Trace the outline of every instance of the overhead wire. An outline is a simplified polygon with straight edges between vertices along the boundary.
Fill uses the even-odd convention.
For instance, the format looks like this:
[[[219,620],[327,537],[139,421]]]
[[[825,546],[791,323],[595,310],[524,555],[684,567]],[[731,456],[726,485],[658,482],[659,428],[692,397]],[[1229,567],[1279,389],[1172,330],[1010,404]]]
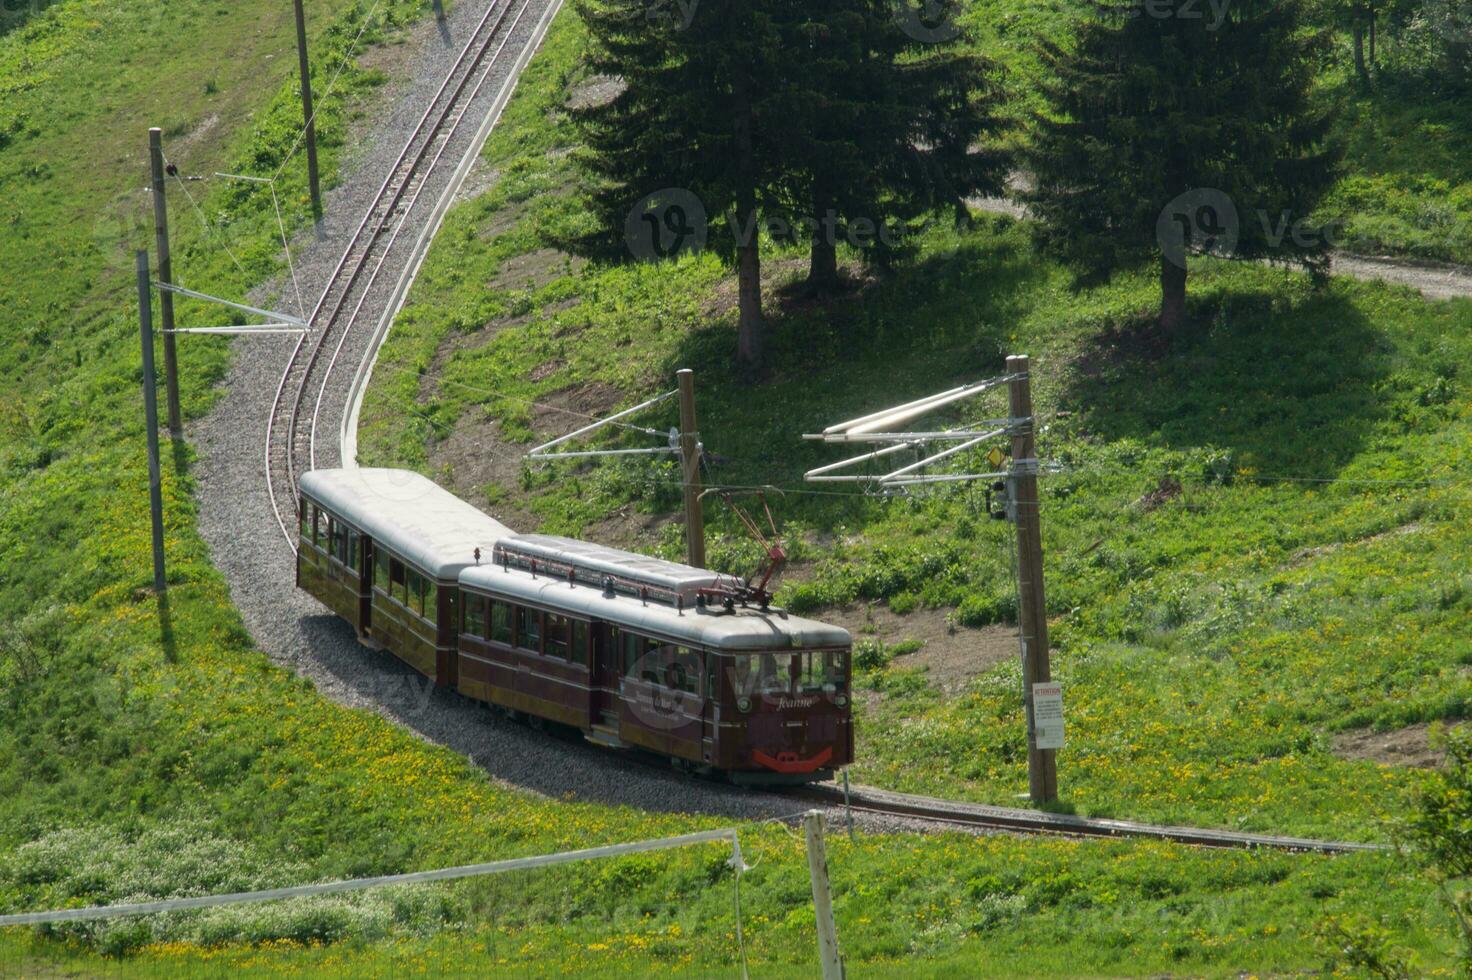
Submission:
[[[304,122],[287,154],[271,179],[279,178],[300,148],[308,128],[315,123],[323,105],[331,96],[343,72],[356,54],[356,49],[382,4],[384,0],[376,0],[364,18],[363,23],[354,39],[344,52],[344,55],[328,85],[315,101],[312,115]]]
[[[204,228],[207,236],[215,237],[220,245],[243,276],[248,278],[248,273],[225,239],[222,233],[215,229],[205,213],[188,189],[187,183],[180,175],[177,167],[173,167],[167,156],[164,156],[166,171],[170,173],[183,192]]]

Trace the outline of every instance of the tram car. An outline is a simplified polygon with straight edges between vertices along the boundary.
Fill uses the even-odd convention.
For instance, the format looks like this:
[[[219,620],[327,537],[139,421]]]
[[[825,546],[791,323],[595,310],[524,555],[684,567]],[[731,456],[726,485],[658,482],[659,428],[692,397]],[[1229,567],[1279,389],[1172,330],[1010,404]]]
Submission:
[[[731,599],[729,576],[564,537],[516,533],[417,473],[390,469],[314,470],[302,476],[296,584],[353,626],[366,647],[386,649],[439,686],[532,720],[569,725],[597,744],[653,752],[684,768],[747,783],[798,783],[827,778],[852,760],[850,636],[845,629]]]

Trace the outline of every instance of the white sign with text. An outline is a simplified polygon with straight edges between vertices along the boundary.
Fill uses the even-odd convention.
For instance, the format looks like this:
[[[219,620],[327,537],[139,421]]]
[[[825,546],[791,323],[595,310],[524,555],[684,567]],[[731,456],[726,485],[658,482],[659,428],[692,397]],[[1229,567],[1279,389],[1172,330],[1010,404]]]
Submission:
[[[1033,684],[1033,717],[1036,748],[1041,750],[1058,749],[1064,746],[1064,720],[1061,684],[1054,682],[1045,682]]]

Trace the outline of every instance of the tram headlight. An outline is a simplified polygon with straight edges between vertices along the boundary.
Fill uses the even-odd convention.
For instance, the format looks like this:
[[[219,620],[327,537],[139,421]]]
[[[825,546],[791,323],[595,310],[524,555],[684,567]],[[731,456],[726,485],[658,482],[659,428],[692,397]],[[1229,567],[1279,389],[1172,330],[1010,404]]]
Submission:
[[[737,704],[738,709],[742,712],[747,712],[751,711],[752,703],[749,697],[742,697],[738,699]]]
[[[846,695],[840,694],[835,697],[834,702],[838,707],[843,708],[848,705],[848,698]]]

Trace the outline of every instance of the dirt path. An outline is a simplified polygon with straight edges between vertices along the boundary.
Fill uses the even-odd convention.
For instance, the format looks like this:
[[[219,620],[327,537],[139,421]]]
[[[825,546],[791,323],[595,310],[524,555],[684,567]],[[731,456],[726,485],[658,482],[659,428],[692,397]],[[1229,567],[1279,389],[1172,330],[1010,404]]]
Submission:
[[[1335,251],[1332,256],[1332,274],[1362,281],[1378,281],[1411,287],[1430,300],[1444,300],[1472,297],[1472,267],[1443,263],[1417,261],[1386,256],[1370,257]],[[1009,198],[976,198],[967,202],[972,208],[989,213],[1002,214],[1021,220],[1027,217],[1026,208]]]

